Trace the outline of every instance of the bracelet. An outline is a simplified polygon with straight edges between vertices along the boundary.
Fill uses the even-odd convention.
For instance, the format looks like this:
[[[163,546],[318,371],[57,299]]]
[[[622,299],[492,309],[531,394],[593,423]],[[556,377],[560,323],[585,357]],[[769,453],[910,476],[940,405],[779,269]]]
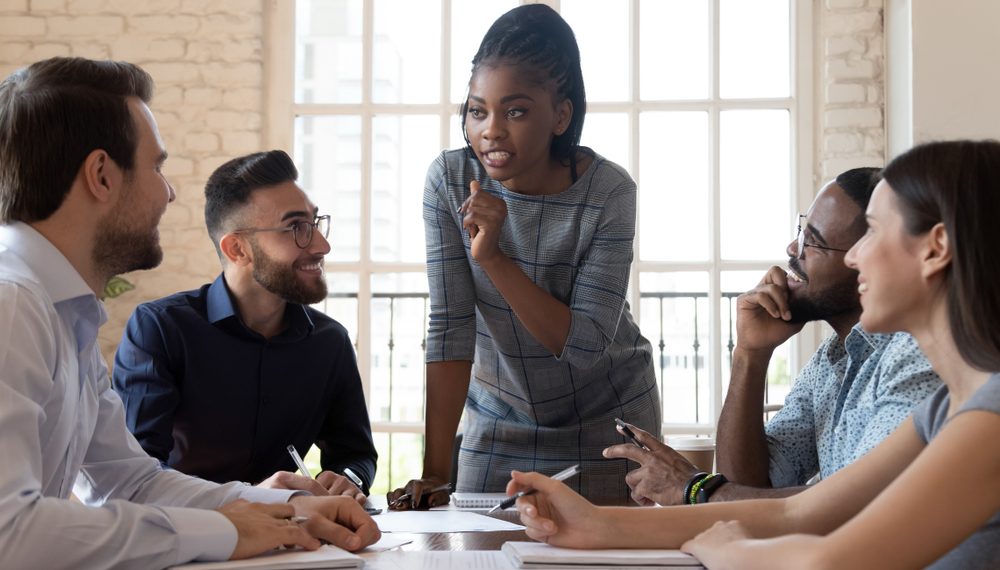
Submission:
[[[705,472],[698,472],[688,481],[684,488],[682,498],[682,504],[694,504],[693,501],[694,496],[692,490],[695,485],[699,483],[705,478],[709,476],[709,474]]]
[[[721,473],[714,473],[702,481],[700,486],[695,492],[695,503],[698,504],[708,503],[711,495],[720,487],[729,480]]]

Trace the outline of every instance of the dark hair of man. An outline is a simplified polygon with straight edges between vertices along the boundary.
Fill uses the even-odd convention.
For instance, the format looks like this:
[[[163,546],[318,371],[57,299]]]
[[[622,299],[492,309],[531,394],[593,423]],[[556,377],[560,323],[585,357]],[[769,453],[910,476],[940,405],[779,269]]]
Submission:
[[[1000,226],[995,219],[1000,207],[1000,142],[992,140],[980,141],[965,140],[929,143],[917,146],[896,158],[885,168],[882,175],[895,193],[908,233],[920,236],[942,221],[948,237],[952,257],[946,275],[950,327],[957,349],[968,364],[985,371],[999,371],[1000,367],[1000,298],[995,292],[1000,288],[1000,255],[996,246],[1000,243]]]
[[[138,136],[126,99],[134,96],[147,103],[152,99],[153,81],[145,71],[131,63],[58,57],[41,61],[16,71],[0,83],[0,223],[41,221],[49,218],[62,204],[86,157],[95,150],[103,149],[126,174],[133,168]]]
[[[867,229],[867,222],[865,216],[865,212],[875,187],[881,179],[880,173],[881,169],[874,167],[861,167],[848,170],[837,176],[835,181],[844,191],[860,208],[860,213],[852,225],[856,239],[860,238]]]
[[[220,239],[224,234],[237,228],[229,227],[238,217],[237,215],[249,201],[251,195],[255,190],[297,180],[298,172],[291,158],[283,150],[264,151],[232,159],[216,169],[208,179],[205,189],[205,218],[208,232],[221,258]]]
[[[529,80],[543,86],[554,81],[557,102],[567,98],[573,105],[571,121],[564,133],[554,137],[550,148],[551,156],[570,166],[573,180],[577,178],[576,161],[586,110],[586,99],[578,46],[573,31],[558,13],[544,4],[526,4],[508,11],[495,21],[485,35],[472,61],[472,76],[483,66],[495,66],[503,64],[518,66]],[[471,143],[465,130],[468,107],[467,99],[461,106],[461,121],[463,134],[471,152]]]

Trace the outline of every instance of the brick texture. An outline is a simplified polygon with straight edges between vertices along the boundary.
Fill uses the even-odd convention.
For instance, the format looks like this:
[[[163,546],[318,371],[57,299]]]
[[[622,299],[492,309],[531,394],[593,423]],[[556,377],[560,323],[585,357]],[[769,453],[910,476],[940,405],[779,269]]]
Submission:
[[[152,75],[157,85],[151,106],[170,156],[164,171],[177,192],[177,201],[169,206],[161,224],[161,242],[165,252],[163,264],[158,269],[126,275],[137,289],[106,302],[110,320],[100,333],[101,348],[110,363],[125,323],[137,303],[201,285],[216,276],[221,267],[203,224],[203,186],[208,173],[233,155],[261,150],[263,114],[263,0],[193,1],[165,0],[1,0],[0,5],[0,73],[4,77],[16,69],[37,60],[55,56],[77,56],[120,59],[138,63]]]
[[[816,93],[816,132],[817,144],[814,170],[818,181],[827,180],[847,169],[860,166],[881,166],[884,162],[885,147],[883,17],[883,0],[825,0],[815,11],[819,33],[814,43],[820,68]]]

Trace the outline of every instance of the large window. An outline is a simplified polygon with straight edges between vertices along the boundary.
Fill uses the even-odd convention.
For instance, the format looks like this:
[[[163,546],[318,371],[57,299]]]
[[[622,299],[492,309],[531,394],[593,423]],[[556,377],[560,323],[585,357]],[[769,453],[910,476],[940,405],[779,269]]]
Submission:
[[[552,2],[574,29],[581,49],[588,100],[583,143],[627,168],[639,184],[639,203],[630,307],[654,347],[664,409],[664,433],[712,433],[729,377],[729,354],[735,339],[735,295],[753,286],[770,265],[783,263],[795,213],[807,206],[813,190],[807,122],[809,118],[809,3],[786,0],[561,0]],[[519,3],[515,0],[292,0],[268,3],[269,145],[291,149],[301,172],[300,182],[324,213],[332,215],[331,252],[325,262],[332,295],[321,307],[348,328],[354,337],[380,456],[376,492],[421,473],[424,396],[423,349],[427,304],[421,202],[426,168],[442,149],[463,145],[457,114],[469,80],[470,62],[485,31],[496,17]],[[780,403],[809,343],[800,349],[794,342],[779,349],[769,371],[768,400]]]

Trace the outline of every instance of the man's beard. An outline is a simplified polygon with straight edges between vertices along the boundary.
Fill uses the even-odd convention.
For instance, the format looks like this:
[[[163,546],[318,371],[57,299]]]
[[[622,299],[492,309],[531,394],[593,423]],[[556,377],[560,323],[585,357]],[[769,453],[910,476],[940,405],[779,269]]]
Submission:
[[[789,296],[789,305],[792,323],[804,323],[813,321],[824,320],[856,310],[860,307],[860,299],[857,289],[857,281],[855,277],[812,294],[805,293]],[[808,280],[808,275],[802,272],[795,258],[789,260],[790,267]]]
[[[163,252],[159,242],[159,236],[155,223],[152,228],[147,226],[140,229],[128,227],[126,221],[128,214],[122,214],[124,207],[111,212],[99,226],[92,255],[95,266],[99,272],[108,278],[131,271],[152,269],[158,266],[163,258]]]
[[[305,305],[316,304],[327,297],[327,285],[323,278],[318,278],[312,287],[299,278],[291,264],[286,265],[276,262],[259,248],[252,240],[250,244],[254,259],[253,279],[264,288],[287,302]]]

